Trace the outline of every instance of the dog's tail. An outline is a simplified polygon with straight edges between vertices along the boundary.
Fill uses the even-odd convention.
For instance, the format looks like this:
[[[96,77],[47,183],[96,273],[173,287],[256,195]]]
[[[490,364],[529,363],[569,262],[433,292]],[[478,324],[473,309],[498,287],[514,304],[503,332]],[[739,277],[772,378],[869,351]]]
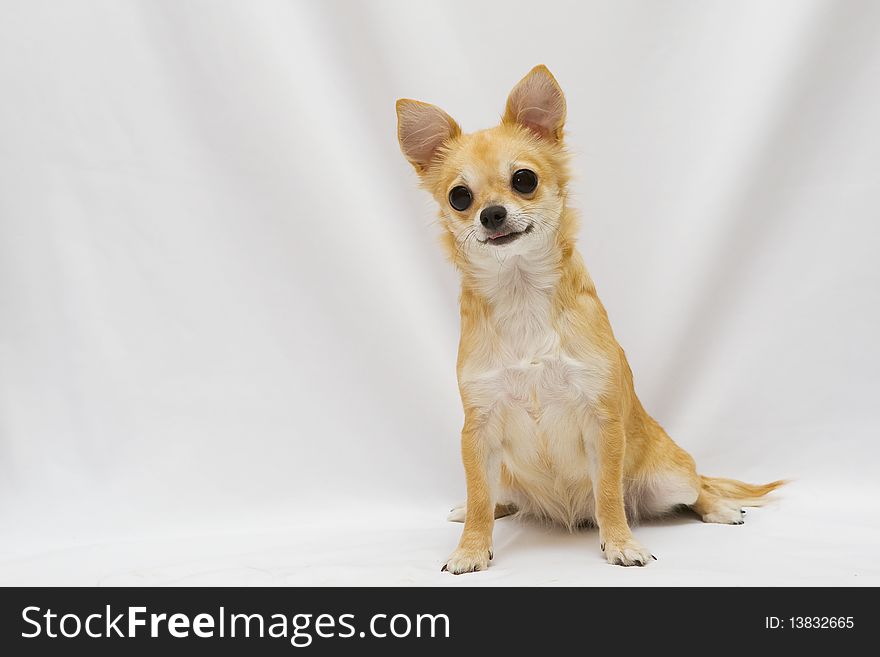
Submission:
[[[709,477],[700,475],[702,491],[712,497],[717,497],[734,502],[740,506],[762,506],[767,500],[766,496],[788,482],[787,480],[779,480],[761,485],[748,484],[734,479]]]

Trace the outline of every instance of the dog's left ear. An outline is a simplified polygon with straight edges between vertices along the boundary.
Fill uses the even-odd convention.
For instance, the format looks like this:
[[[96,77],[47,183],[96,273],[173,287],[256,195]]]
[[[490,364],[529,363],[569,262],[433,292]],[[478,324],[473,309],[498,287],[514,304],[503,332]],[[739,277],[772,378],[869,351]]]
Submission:
[[[545,65],[537,65],[512,90],[508,98],[502,123],[509,124],[517,123],[527,128],[542,138],[558,141],[562,139],[564,122],[566,117],[566,104],[562,89]]]

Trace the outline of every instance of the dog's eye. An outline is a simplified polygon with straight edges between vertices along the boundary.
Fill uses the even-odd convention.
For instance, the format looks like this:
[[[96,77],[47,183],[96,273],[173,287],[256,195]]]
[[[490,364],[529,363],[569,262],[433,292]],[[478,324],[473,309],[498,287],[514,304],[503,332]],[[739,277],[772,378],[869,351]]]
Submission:
[[[528,194],[532,192],[536,189],[538,182],[536,174],[532,171],[527,169],[520,169],[515,172],[511,179],[511,186],[518,192],[524,194]]]
[[[448,196],[450,205],[456,210],[461,212],[467,209],[472,204],[472,196],[470,191],[467,187],[459,185],[451,189]]]

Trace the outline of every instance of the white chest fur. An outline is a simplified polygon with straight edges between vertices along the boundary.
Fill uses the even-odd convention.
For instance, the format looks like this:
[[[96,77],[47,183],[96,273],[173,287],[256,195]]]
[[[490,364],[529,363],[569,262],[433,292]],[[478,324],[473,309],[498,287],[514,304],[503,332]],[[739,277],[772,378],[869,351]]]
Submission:
[[[469,405],[476,409],[486,446],[497,451],[516,488],[502,493],[521,506],[533,506],[533,511],[567,522],[589,514],[592,501],[590,482],[592,442],[595,438],[596,426],[592,410],[603,391],[608,368],[600,356],[586,360],[575,358],[562,347],[560,336],[553,324],[552,308],[558,276],[552,267],[541,267],[523,258],[514,257],[478,281],[492,309],[492,330],[485,345],[480,345],[463,363],[460,384]]]

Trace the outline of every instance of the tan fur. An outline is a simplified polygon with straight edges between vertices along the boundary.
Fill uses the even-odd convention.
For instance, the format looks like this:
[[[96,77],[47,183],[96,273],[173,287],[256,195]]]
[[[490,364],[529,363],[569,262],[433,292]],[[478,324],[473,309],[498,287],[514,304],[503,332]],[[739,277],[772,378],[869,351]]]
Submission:
[[[565,101],[561,89],[545,66],[534,68],[511,92],[499,127],[464,135],[454,120],[437,107],[404,99],[397,103],[400,147],[439,206],[446,251],[461,274],[461,334],[457,371],[465,418],[462,434],[462,457],[468,485],[463,538],[443,569],[456,573],[485,569],[492,554],[492,530],[498,507],[511,507],[573,527],[588,521],[598,525],[603,552],[611,563],[644,566],[652,555],[634,540],[629,522],[637,517],[661,514],[683,505],[691,506],[706,521],[740,524],[743,505],[756,505],[783,481],[760,486],[698,476],[692,457],[675,443],[640,404],[625,355],[615,339],[606,312],[575,245],[577,218],[567,203],[568,157],[563,144]],[[518,214],[509,221],[531,226],[511,246],[495,246],[480,240],[479,208],[501,203]],[[536,172],[539,183],[534,193],[522,195],[511,187],[510,175],[522,167]],[[449,189],[462,184],[470,188],[474,205],[461,213],[448,202]]]

